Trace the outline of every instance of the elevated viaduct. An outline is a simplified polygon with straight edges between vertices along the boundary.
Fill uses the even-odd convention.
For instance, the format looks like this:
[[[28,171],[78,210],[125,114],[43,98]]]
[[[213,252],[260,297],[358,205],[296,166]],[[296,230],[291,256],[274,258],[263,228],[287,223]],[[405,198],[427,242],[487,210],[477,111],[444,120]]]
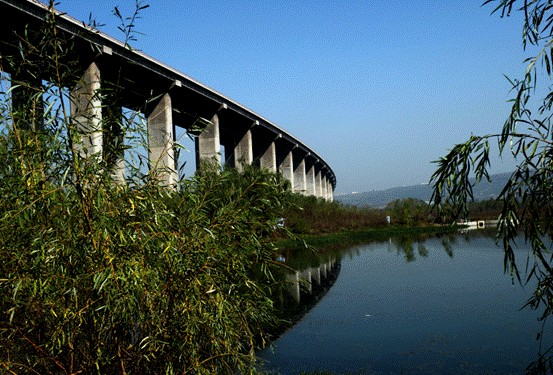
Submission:
[[[184,128],[195,137],[195,159],[197,168],[203,160],[211,160],[240,168],[243,163],[256,164],[261,168],[280,173],[289,180],[294,191],[331,200],[336,184],[335,174],[326,161],[313,150],[286,131],[242,105],[184,74],[141,52],[133,49],[121,42],[66,15],[55,12],[57,29],[66,36],[74,36],[77,63],[82,76],[76,87],[68,88],[71,92],[71,107],[72,121],[88,134],[80,151],[89,155],[102,155],[102,150],[113,137],[104,127],[106,116],[115,113],[120,115],[123,107],[142,112],[147,120],[150,169],[158,169],[160,178],[166,185],[173,185],[178,178],[174,155],[175,127]],[[48,7],[41,2],[29,0],[0,0],[0,13],[5,21],[0,24],[0,56],[16,55],[18,43],[16,35],[23,35],[26,26],[33,30],[39,30],[49,13]],[[104,95],[96,94],[106,87],[115,88],[119,93],[117,100],[111,101]],[[47,72],[39,72],[33,77],[17,77],[18,80],[35,79],[48,80]],[[124,161],[118,160],[120,179],[124,176]],[[0,67],[13,76],[8,65],[3,63]],[[197,124],[202,124],[203,131],[198,131]]]

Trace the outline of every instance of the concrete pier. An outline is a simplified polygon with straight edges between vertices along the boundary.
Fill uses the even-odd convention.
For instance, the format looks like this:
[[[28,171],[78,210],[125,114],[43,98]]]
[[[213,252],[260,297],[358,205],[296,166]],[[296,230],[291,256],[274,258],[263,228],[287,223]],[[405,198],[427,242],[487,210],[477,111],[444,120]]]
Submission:
[[[102,103],[100,95],[101,83],[100,71],[96,63],[92,62],[88,67],[77,84],[72,90],[70,94],[70,105],[71,117],[76,131],[75,148],[82,160],[100,162],[102,155],[103,136],[102,133]]]
[[[299,272],[295,271],[295,272],[287,274],[286,274],[285,278],[286,278],[287,287],[288,291],[296,302],[300,304],[300,293]]]
[[[327,276],[328,267],[326,263],[322,263],[320,266],[320,272],[322,277],[324,278],[328,277]]]
[[[306,181],[305,164],[305,160],[301,159],[294,171],[294,191],[299,193],[306,194]]]
[[[312,282],[317,286],[321,284],[321,276],[320,267],[315,267],[317,268],[312,268],[310,269],[311,277]]]
[[[260,167],[265,169],[271,172],[276,173],[277,171],[276,152],[276,148],[275,143],[273,140],[268,147],[262,155],[260,159]]]
[[[293,155],[291,151],[290,151],[285,158],[281,164],[279,168],[279,172],[283,175],[283,177],[289,181],[292,187],[292,191],[296,191],[294,189],[294,183],[293,162]]]
[[[322,198],[326,200],[328,200],[327,182],[327,181],[326,177],[322,177],[321,182],[321,188]]]
[[[299,272],[299,278],[300,280],[303,284],[306,289],[307,292],[311,294],[313,289],[312,290],[311,270],[309,268]]]
[[[195,138],[196,150],[196,169],[200,169],[203,162],[216,163],[217,165],[221,165],[221,147],[220,138],[219,117],[218,112],[211,117],[209,125]],[[223,106],[219,109],[226,109],[226,106]]]
[[[321,170],[317,170],[315,176],[315,193],[314,195],[320,198],[323,196],[322,191]]]
[[[315,168],[313,164],[309,169],[306,174],[306,190],[308,195],[316,195],[315,184]]]
[[[149,155],[150,170],[153,175],[158,178],[161,184],[168,186],[174,186],[178,178],[175,167],[174,152],[173,146],[174,138],[172,116],[172,104],[170,95],[167,92],[159,101],[147,118]]]
[[[312,267],[299,271],[294,271],[285,275],[286,284],[286,288],[288,292],[294,299],[297,303],[304,302],[301,299],[302,293],[309,295],[307,299],[317,295],[321,291],[320,287],[328,283],[329,280],[333,279],[337,276],[335,272],[336,263],[335,259],[330,260],[330,259],[320,264],[318,267]]]
[[[253,155],[252,144],[253,146],[252,137],[252,133],[249,128],[244,134],[240,137],[235,146],[233,151],[234,157],[234,165],[239,171],[243,171],[243,165],[251,165],[253,161]]]
[[[327,184],[327,189],[326,200],[333,202],[333,190],[332,185],[329,181]]]

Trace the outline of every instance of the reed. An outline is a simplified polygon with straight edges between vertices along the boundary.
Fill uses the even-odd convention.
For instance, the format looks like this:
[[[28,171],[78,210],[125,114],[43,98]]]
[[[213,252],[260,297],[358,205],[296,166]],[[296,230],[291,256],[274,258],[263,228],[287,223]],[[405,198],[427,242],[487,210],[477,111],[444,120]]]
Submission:
[[[113,179],[112,166],[98,159],[83,159],[77,150],[83,138],[76,130],[68,108],[67,88],[75,85],[80,76],[71,51],[73,41],[60,38],[55,27],[54,11],[39,33],[22,36],[17,55],[3,57],[2,63],[10,65],[11,82],[4,79],[0,104],[0,327],[0,373],[16,374],[177,374],[254,373],[254,348],[265,343],[264,329],[276,321],[269,288],[274,281],[273,245],[267,234],[286,230],[274,225],[288,206],[286,184],[276,175],[250,168],[241,172],[208,166],[190,179],[179,181],[177,190],[167,189],[141,165],[126,164],[126,179],[123,184]],[[143,119],[137,111],[120,117],[118,127],[123,130],[124,152],[143,162],[144,158],[132,144],[146,133]],[[32,75],[37,71],[50,73],[46,81],[19,80],[14,78]],[[23,86],[27,95],[12,100]]]

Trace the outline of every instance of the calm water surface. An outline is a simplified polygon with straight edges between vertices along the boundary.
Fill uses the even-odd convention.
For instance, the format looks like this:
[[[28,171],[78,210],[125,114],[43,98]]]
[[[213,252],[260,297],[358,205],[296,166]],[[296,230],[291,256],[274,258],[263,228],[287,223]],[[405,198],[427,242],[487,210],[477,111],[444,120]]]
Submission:
[[[418,242],[406,239],[368,245],[346,250],[342,256],[340,274],[335,284],[321,301],[292,328],[276,341],[272,349],[260,352],[260,357],[267,361],[267,369],[277,371],[281,374],[296,374],[302,371],[326,370],[339,374],[347,373],[360,374],[418,373],[425,374],[514,374],[523,373],[529,363],[535,360],[539,343],[534,339],[542,324],[537,320],[538,313],[529,309],[519,310],[533,290],[530,286],[525,289],[511,283],[511,278],[503,273],[503,251],[495,245],[492,239],[475,234],[446,239],[436,238]],[[525,261],[526,252],[520,249],[516,254]]]

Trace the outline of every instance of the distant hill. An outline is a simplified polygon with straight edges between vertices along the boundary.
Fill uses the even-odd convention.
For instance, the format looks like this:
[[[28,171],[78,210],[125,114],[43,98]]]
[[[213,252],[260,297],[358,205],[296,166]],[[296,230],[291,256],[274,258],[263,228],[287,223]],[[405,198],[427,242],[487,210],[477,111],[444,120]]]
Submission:
[[[429,201],[432,193],[432,186],[425,184],[411,186],[392,188],[384,190],[371,191],[360,193],[340,195],[335,196],[334,199],[346,205],[359,206],[357,207],[369,206],[377,208],[383,208],[388,203],[396,199],[414,198],[426,201]],[[503,173],[490,176],[492,182],[482,181],[475,186],[473,190],[475,200],[483,200],[497,197],[509,179],[510,173]]]

